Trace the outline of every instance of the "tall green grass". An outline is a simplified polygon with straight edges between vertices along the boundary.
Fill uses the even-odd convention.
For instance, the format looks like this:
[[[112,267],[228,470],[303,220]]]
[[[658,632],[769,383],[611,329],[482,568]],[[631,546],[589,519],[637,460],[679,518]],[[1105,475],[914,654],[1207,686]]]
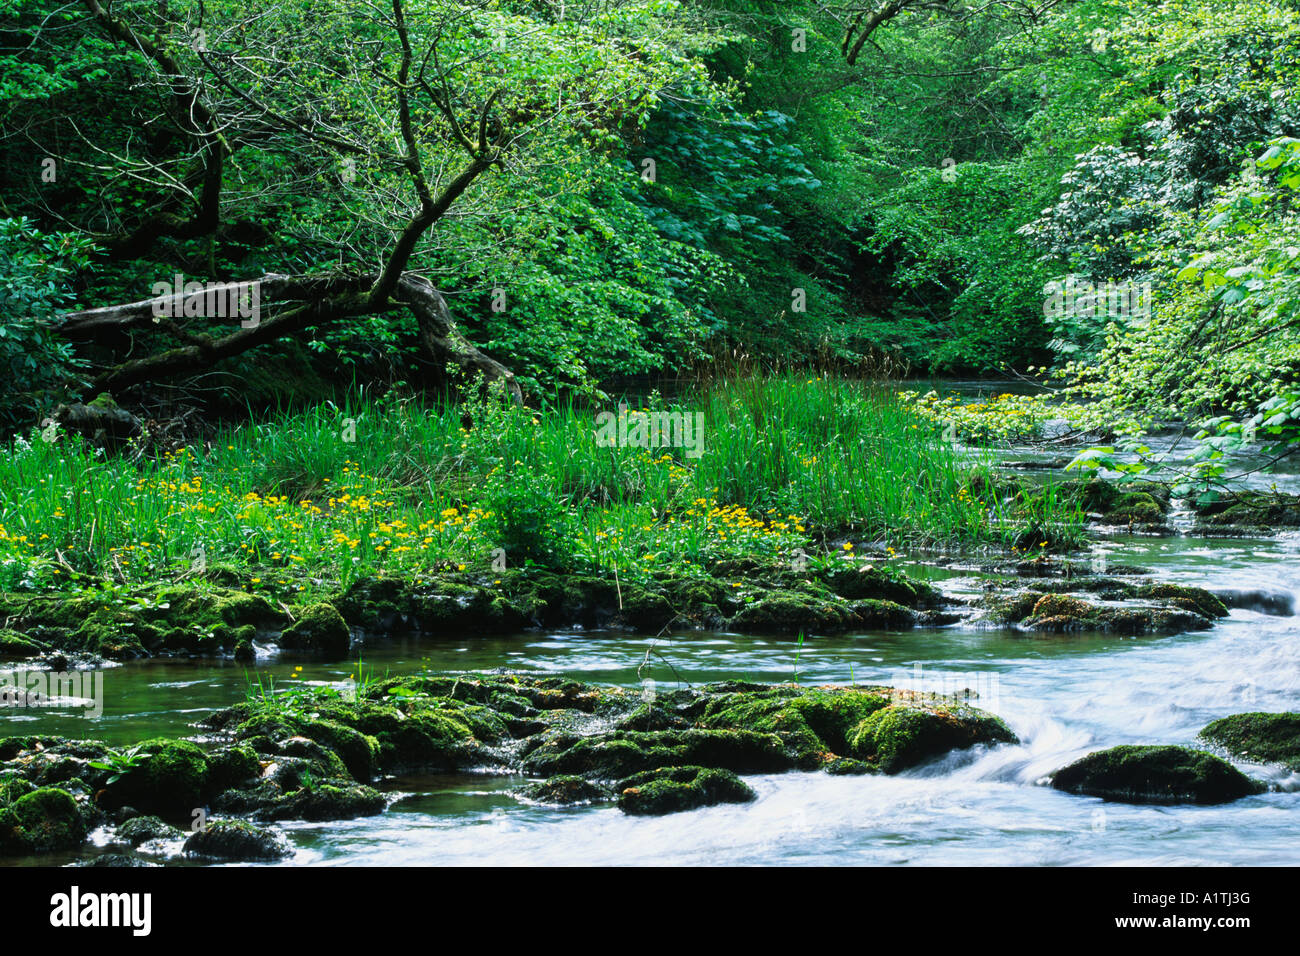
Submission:
[[[1048,494],[1027,504],[974,493],[986,464],[944,443],[937,430],[905,411],[889,393],[846,380],[782,376],[716,382],[673,406],[705,417],[703,454],[690,459],[681,448],[601,447],[596,441],[595,408],[567,404],[538,411],[515,407],[496,395],[454,405],[360,396],[340,406],[326,404],[226,429],[208,444],[160,457],[103,454],[65,435],[50,443],[35,435],[0,452],[0,587],[48,587],[83,575],[126,582],[193,575],[197,568],[227,565],[264,588],[309,590],[377,572],[417,574],[442,566],[489,568],[497,548],[513,566],[526,562],[636,576],[669,569],[689,573],[720,557],[786,558],[845,534],[897,543],[1010,545],[1030,522],[1064,541],[1081,534],[1079,509]],[[666,407],[656,395],[646,407]]]

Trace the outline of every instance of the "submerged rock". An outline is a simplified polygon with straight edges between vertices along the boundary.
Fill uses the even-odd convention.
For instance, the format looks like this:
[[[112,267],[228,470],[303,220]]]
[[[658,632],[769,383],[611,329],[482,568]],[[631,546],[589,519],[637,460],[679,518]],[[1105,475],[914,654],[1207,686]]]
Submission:
[[[520,796],[536,802],[557,805],[581,805],[612,800],[615,794],[607,788],[593,783],[579,776],[573,775],[557,775],[521,789]]]
[[[1144,746],[1122,745],[1090,754],[1057,772],[1052,779],[1052,787],[1066,792],[1097,797],[1116,802],[1170,804],[1180,803],[1221,804],[1264,791],[1264,785],[1249,778],[1227,762],[1212,754],[1178,746]]]
[[[724,803],[742,803],[756,799],[755,791],[730,771],[693,766],[682,766],[655,769],[628,777],[617,784],[618,806],[624,813],[636,815],[660,815]]]
[[[279,860],[291,855],[291,850],[285,841],[275,833],[242,820],[221,820],[210,823],[187,839],[183,849],[185,855],[223,862],[262,862]]]
[[[1252,712],[1230,716],[1210,723],[1199,733],[1202,738],[1223,748],[1232,755],[1258,763],[1277,763],[1295,772],[1300,772],[1300,713],[1293,712],[1281,713]]]

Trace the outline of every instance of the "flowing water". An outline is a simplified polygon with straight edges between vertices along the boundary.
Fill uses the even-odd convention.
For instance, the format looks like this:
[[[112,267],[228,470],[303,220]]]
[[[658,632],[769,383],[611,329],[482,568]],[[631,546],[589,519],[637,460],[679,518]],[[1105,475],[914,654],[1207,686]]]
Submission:
[[[1271,767],[1241,766],[1280,789],[1218,807],[1125,805],[1058,793],[1043,783],[1050,773],[1092,750],[1123,743],[1192,744],[1206,722],[1235,712],[1295,710],[1300,702],[1300,624],[1292,613],[1300,600],[1300,534],[1266,538],[1128,537],[1099,540],[1093,550],[1110,561],[1145,565],[1163,579],[1212,588],[1235,607],[1209,631],[1172,637],[1044,636],[964,625],[906,632],[874,632],[805,641],[690,631],[657,639],[617,632],[559,632],[398,643],[368,652],[367,664],[378,672],[509,670],[636,687],[651,679],[657,689],[724,679],[818,683],[886,683],[948,693],[974,689],[983,706],[1003,716],[1023,743],[961,753],[897,776],[848,776],[800,773],[748,777],[758,801],[654,818],[626,816],[613,807],[551,808],[521,802],[511,794],[524,777],[482,773],[403,778],[388,785],[395,803],[381,816],[350,821],[283,825],[296,851],[291,864],[1139,864],[1294,864],[1300,856],[1300,776]],[[202,715],[243,699],[250,673],[240,665],[205,660],[130,663],[104,672],[104,713],[93,721],[73,710],[10,711],[0,719],[0,734],[52,733],[129,743],[157,735],[185,735]],[[337,682],[349,677],[353,666],[303,663],[300,680]],[[980,582],[955,572],[928,569],[938,585],[955,594],[974,591]],[[282,682],[294,678],[294,664],[260,660],[255,673]]]

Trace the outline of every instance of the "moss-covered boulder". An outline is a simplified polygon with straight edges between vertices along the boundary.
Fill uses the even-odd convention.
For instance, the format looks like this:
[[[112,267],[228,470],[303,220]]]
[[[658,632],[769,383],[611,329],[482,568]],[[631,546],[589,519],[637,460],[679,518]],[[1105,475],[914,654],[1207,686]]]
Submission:
[[[106,810],[129,806],[143,812],[169,817],[189,817],[194,809],[202,806],[208,783],[208,759],[203,750],[191,742],[158,738],[145,741],[138,745],[139,758],[131,768],[110,775],[99,798],[99,805]]]
[[[381,746],[377,739],[336,721],[323,719],[303,721],[297,728],[298,734],[316,742],[338,754],[350,775],[359,783],[369,783],[377,773]]]
[[[781,739],[793,761],[808,770],[819,766],[832,754],[847,754],[849,733],[866,717],[888,705],[888,698],[876,692],[845,689],[806,689],[788,684],[756,690],[709,696],[696,724],[705,729],[741,729],[754,732],[775,734]]]
[[[210,793],[217,794],[226,790],[249,784],[260,776],[263,768],[257,753],[251,747],[237,745],[218,749],[208,755],[208,771],[207,788]]]
[[[1119,486],[1099,478],[1094,478],[1085,483],[1078,492],[1078,499],[1084,509],[1094,515],[1101,524],[1115,526],[1128,525],[1150,529],[1164,525],[1169,507],[1169,492],[1167,487],[1153,482],[1137,482]]]
[[[630,776],[616,784],[618,806],[625,813],[636,815],[660,815],[724,803],[742,803],[757,799],[754,791],[735,774],[725,770],[695,766],[660,768]]]
[[[47,647],[13,630],[0,629],[0,660],[10,660],[23,659],[41,654]]]
[[[857,615],[849,602],[832,594],[821,595],[807,591],[769,589],[761,592],[751,603],[747,603],[728,620],[727,627],[731,630],[754,633],[831,633],[843,631],[858,623]]]
[[[872,713],[860,722],[849,735],[848,748],[850,756],[872,763],[885,773],[897,773],[954,750],[1000,743],[1015,743],[1019,740],[999,718],[974,708],[939,705],[930,707],[893,704]]]
[[[1230,716],[1212,722],[1201,731],[1200,736],[1205,740],[1221,747],[1232,755],[1258,763],[1276,763],[1296,772],[1300,772],[1300,713],[1293,712],[1277,713],[1254,712]]]
[[[1265,785],[1251,779],[1227,762],[1212,754],[1178,746],[1144,746],[1122,745],[1093,753],[1058,771],[1052,776],[1052,786],[1057,790],[1119,802],[1167,804],[1183,803],[1219,804],[1262,792]]]
[[[693,730],[648,733],[616,731],[585,736],[558,736],[538,746],[523,761],[526,771],[539,775],[575,774],[597,779],[621,779],[638,772],[665,766],[706,766],[746,773],[771,772],[792,769],[797,764],[776,735],[737,730]]]
[[[614,793],[607,788],[575,775],[557,775],[522,788],[519,792],[525,799],[540,803],[556,805],[581,805],[607,801],[613,799]]]
[[[267,779],[249,788],[228,790],[213,799],[212,808],[215,812],[244,816],[261,821],[300,820],[316,822],[349,819],[381,813],[388,806],[384,795],[367,786],[357,784],[350,780],[335,778],[315,779],[299,777],[291,781],[283,777],[276,779]]]
[[[1096,603],[1068,593],[1047,593],[1035,598],[1028,617],[1019,622],[1022,627],[1045,633],[1093,632],[1133,635],[1154,634],[1172,634],[1210,628],[1213,618],[1225,616],[1228,611],[1216,597],[1201,589],[1169,585],[1154,585],[1142,588],[1127,587],[1115,595],[1122,598],[1141,597],[1159,600],[1160,604],[1146,606],[1114,603]],[[1011,614],[1023,611],[1024,603],[1012,602],[1002,606],[1001,613]]]
[[[266,862],[282,859],[290,855],[292,851],[282,838],[270,831],[241,820],[218,820],[210,823],[187,839],[182,850],[187,856],[222,862]]]
[[[318,655],[328,660],[342,659],[348,655],[351,639],[347,623],[337,609],[331,604],[322,602],[308,606],[300,611],[295,621],[281,633],[278,642],[282,649],[297,651]]]
[[[140,816],[127,820],[118,827],[115,834],[115,842],[124,844],[134,848],[148,842],[160,840],[179,840],[184,834],[180,829],[155,816]]]
[[[1198,527],[1219,532],[1233,528],[1252,531],[1300,527],[1300,496],[1273,492],[1243,491],[1236,494],[1224,496],[1217,499],[1198,502],[1196,506]]]
[[[62,789],[44,788],[25,793],[0,810],[0,854],[13,855],[29,855],[75,849],[83,843],[86,833],[85,821],[75,799]]]

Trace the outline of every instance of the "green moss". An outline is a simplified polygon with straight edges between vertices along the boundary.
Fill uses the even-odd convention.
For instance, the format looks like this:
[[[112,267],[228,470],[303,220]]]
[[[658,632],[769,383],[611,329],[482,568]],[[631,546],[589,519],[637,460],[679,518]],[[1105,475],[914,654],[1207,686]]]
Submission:
[[[1264,785],[1247,777],[1229,763],[1209,753],[1176,746],[1141,746],[1123,745],[1090,754],[1057,772],[1052,778],[1052,786],[1059,790],[1121,802],[1170,804],[1177,803],[1220,804],[1264,791]]]
[[[529,800],[552,805],[580,805],[607,801],[613,799],[613,793],[606,788],[590,782],[581,777],[573,775],[556,775],[538,783],[527,786],[520,791],[520,795]]]
[[[885,601],[907,608],[916,608],[930,605],[938,601],[939,595],[931,586],[923,582],[913,580],[898,572],[875,567],[868,564],[835,569],[820,573],[819,578],[841,597],[853,600],[872,600]]]
[[[351,639],[347,624],[337,609],[330,603],[317,603],[302,609],[294,622],[282,632],[278,642],[281,648],[302,651],[323,656],[327,659],[340,659],[347,656]]]
[[[245,821],[237,820],[220,820],[212,822],[188,838],[184,845],[184,852],[187,856],[231,862],[240,861],[254,862],[278,860],[290,855],[291,851],[281,838],[270,832]]]
[[[387,801],[382,794],[367,786],[344,780],[325,779],[317,780],[290,790],[269,779],[247,789],[226,791],[214,799],[212,806],[216,812],[249,815],[258,820],[267,821],[301,819],[315,822],[346,819],[378,814],[386,808]]]
[[[261,775],[262,767],[258,757],[251,747],[235,745],[212,753],[208,759],[208,773],[207,786],[208,792],[215,794],[247,783]]]
[[[126,771],[114,782],[105,784],[100,802],[106,810],[128,805],[146,813],[154,813],[166,816],[188,816],[194,808],[202,806],[208,782],[208,761],[204,752],[192,742],[158,738],[139,743],[140,752],[150,755],[138,765]]]
[[[0,808],[4,807],[21,797],[37,789],[32,783],[18,776],[6,776],[0,780]]]
[[[737,730],[701,730],[646,733],[617,731],[578,738],[561,736],[545,742],[525,757],[524,769],[537,775],[576,774],[599,779],[619,779],[634,773],[659,767],[696,765],[721,768],[743,773],[775,772],[795,768],[796,762],[777,735]]]
[[[896,773],[956,749],[964,749],[978,744],[1017,743],[1017,738],[999,718],[972,708],[948,708],[925,709],[908,705],[890,705],[871,714],[855,727],[848,742],[851,756],[873,763],[886,773]]]
[[[1045,594],[1035,602],[1030,616],[1036,619],[1066,617],[1084,621],[1092,618],[1096,610],[1095,606],[1086,601],[1068,595],[1056,594]]]
[[[0,811],[0,853],[9,855],[46,853],[77,848],[84,842],[86,830],[82,815],[73,797],[62,789],[46,788],[31,791],[19,797]]]
[[[745,605],[730,618],[727,625],[729,629],[753,633],[830,633],[843,631],[858,623],[857,617],[850,605],[842,599],[828,593],[824,596],[804,591],[788,590],[763,590],[757,599]]]
[[[331,720],[313,720],[298,725],[299,733],[338,754],[350,775],[360,783],[367,783],[376,775],[380,746],[378,739]]]
[[[741,729],[758,733],[772,733],[778,735],[798,765],[810,768],[817,766],[832,754],[846,754],[849,732],[868,715],[886,706],[887,700],[879,694],[844,690],[829,691],[788,687],[781,687],[759,691],[719,695],[709,699],[697,725],[707,729]]]
[[[618,806],[625,813],[637,815],[659,815],[723,803],[741,803],[757,799],[754,791],[734,774],[729,771],[695,766],[684,766],[657,769],[634,775],[619,782],[615,788],[618,792]]]
[[[1295,528],[1300,526],[1300,496],[1250,491],[1244,491],[1236,495],[1198,505],[1198,524],[1212,528],[1238,527],[1256,529]]]
[[[1223,748],[1233,755],[1255,762],[1278,763],[1295,772],[1300,772],[1300,712],[1274,713],[1253,712],[1229,716],[1210,723],[1199,733],[1202,738]]]
[[[182,838],[182,831],[155,816],[141,816],[130,819],[118,827],[115,836],[117,842],[126,844],[134,848],[144,843],[156,840],[169,840]]]
[[[43,645],[28,638],[24,635],[12,630],[0,630],[0,660],[27,658],[40,653],[45,649]]]
[[[1019,623],[1033,614],[1034,608],[1042,596],[1038,591],[1029,591],[1008,595],[992,593],[983,596],[980,601],[980,605],[988,610],[988,618],[1001,623]]]
[[[1218,619],[1228,616],[1228,610],[1221,600],[1205,589],[1170,583],[1158,583],[1137,588],[1134,595],[1140,598],[1165,600],[1177,607],[1193,611],[1209,619]]]

